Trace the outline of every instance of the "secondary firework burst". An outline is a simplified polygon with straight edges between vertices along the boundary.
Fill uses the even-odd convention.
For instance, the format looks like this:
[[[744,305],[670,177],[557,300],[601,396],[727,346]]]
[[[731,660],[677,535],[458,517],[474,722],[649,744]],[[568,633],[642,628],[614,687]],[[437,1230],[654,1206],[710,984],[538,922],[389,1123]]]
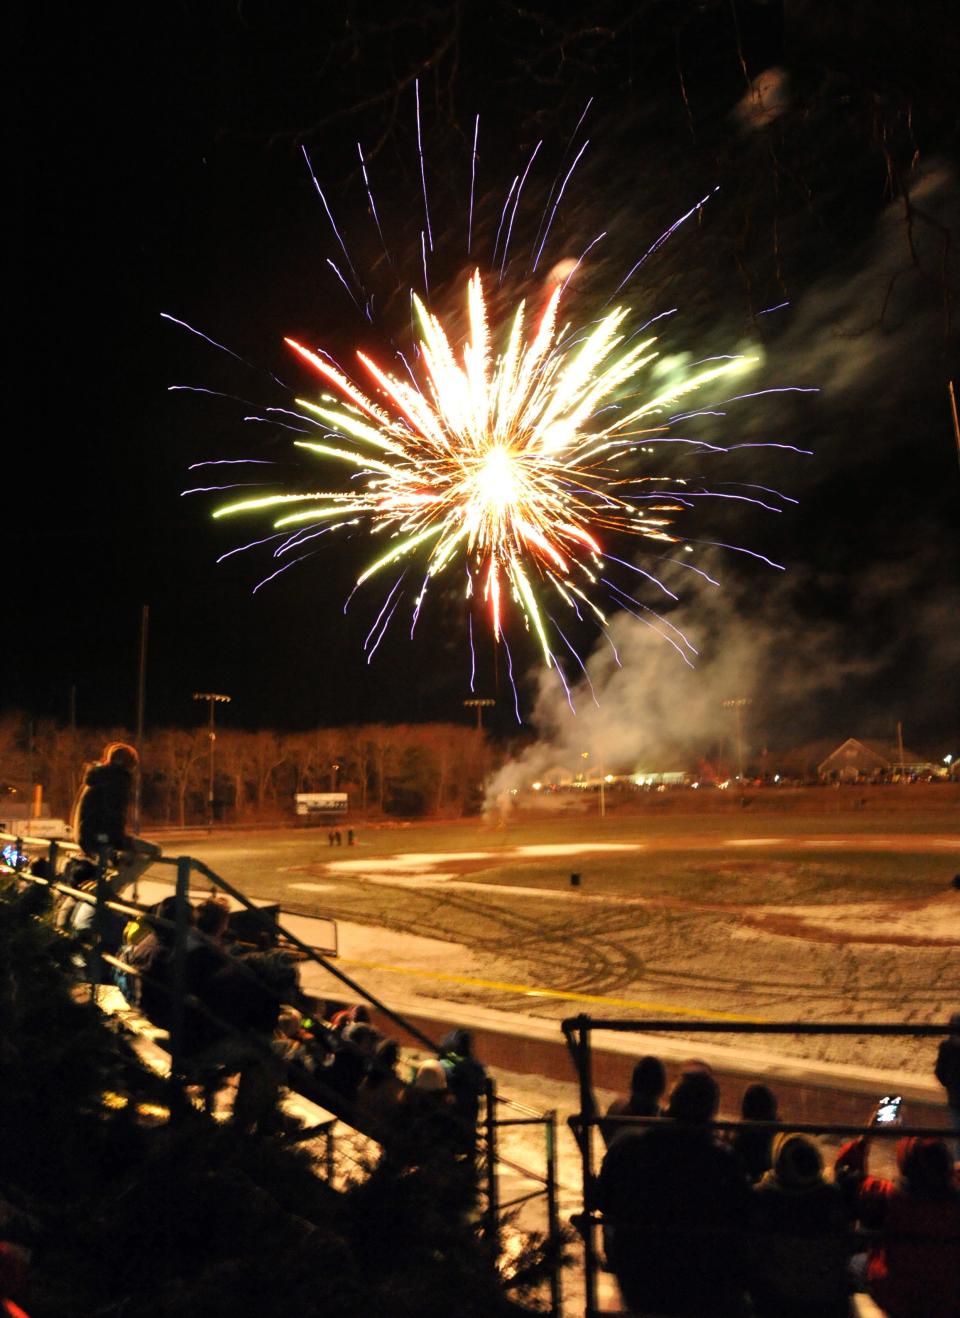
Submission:
[[[556,285],[537,319],[520,303],[496,347],[479,271],[467,287],[469,331],[459,356],[439,318],[412,295],[419,327],[418,370],[403,380],[359,350],[356,357],[370,381],[365,390],[325,357],[289,338],[285,342],[337,393],[296,399],[297,416],[317,434],[296,444],[349,479],[311,492],[270,494],[229,503],[213,512],[217,518],[272,509],[275,532],[288,534],[278,553],[290,553],[326,531],[360,525],[384,546],[363,568],[356,585],[415,561],[422,564],[423,582],[413,602],[415,621],[431,581],[460,564],[466,567],[467,594],[484,605],[495,640],[502,640],[512,607],[536,637],[547,666],[556,665],[548,595],[579,618],[590,614],[602,627],[607,623],[606,545],[628,535],[668,545],[679,538],[670,526],[684,506],[673,492],[684,485],[659,473],[635,474],[635,452],[666,432],[673,404],[719,378],[746,371],[757,359],[746,355],[714,360],[642,395],[640,384],[658,354],[653,336],[629,344],[626,307],[614,307],[588,329],[575,332],[558,320],[562,286]]]

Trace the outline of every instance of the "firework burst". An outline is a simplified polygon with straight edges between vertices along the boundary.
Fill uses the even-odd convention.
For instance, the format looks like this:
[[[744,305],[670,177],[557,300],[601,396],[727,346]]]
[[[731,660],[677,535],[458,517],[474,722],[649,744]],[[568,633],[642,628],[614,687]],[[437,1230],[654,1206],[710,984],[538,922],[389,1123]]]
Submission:
[[[415,620],[430,582],[459,562],[466,566],[468,594],[482,601],[495,639],[501,641],[511,605],[536,637],[547,665],[556,665],[545,598],[550,593],[580,618],[582,609],[606,626],[604,575],[606,542],[626,535],[671,544],[683,483],[657,474],[635,474],[632,454],[668,429],[670,408],[679,400],[717,379],[747,370],[758,359],[741,355],[709,362],[642,397],[639,380],[658,355],[653,336],[628,345],[626,308],[615,307],[584,332],[558,324],[562,286],[556,284],[539,318],[531,327],[522,301],[496,349],[479,272],[475,272],[467,288],[469,331],[459,358],[438,317],[412,295],[419,327],[418,373],[403,381],[359,351],[357,357],[372,384],[365,391],[326,358],[288,338],[287,343],[337,393],[296,399],[297,415],[318,433],[296,445],[353,479],[314,492],[270,494],[229,503],[214,511],[217,518],[272,509],[276,533],[287,535],[277,554],[289,553],[324,531],[360,525],[387,544],[359,574],[357,586],[388,569],[421,560],[425,578],[415,601]]]

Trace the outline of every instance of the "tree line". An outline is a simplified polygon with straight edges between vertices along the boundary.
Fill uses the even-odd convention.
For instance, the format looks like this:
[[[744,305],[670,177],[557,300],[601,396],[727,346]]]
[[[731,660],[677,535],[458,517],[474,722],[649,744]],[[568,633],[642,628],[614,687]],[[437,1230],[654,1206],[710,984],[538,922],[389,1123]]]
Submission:
[[[451,723],[414,725],[375,724],[284,733],[217,728],[213,745],[215,815],[225,822],[292,816],[296,792],[347,792],[350,809],[368,815],[459,817],[477,811],[483,800],[483,782],[494,766],[495,751],[482,732]],[[110,741],[137,742],[130,729],[64,727],[50,720],[35,722],[16,711],[0,718],[0,818],[13,800],[23,801],[35,783],[43,787],[44,813],[67,817],[83,781],[85,769]],[[183,825],[207,818],[211,748],[208,728],[150,730],[141,743],[141,800],[143,816],[153,822]]]

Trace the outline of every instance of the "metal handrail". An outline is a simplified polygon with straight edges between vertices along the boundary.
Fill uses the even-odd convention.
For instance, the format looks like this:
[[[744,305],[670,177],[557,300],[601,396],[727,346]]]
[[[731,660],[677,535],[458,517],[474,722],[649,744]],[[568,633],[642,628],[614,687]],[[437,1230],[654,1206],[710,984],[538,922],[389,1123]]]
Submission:
[[[592,1130],[603,1122],[642,1127],[665,1125],[678,1128],[682,1125],[671,1118],[622,1116],[600,1117],[593,1091],[591,1034],[597,1030],[627,1033],[678,1032],[697,1034],[783,1034],[840,1036],[862,1035],[942,1038],[951,1032],[951,1023],[918,1025],[882,1022],[872,1024],[788,1022],[696,1021],[667,1018],[636,1020],[593,1018],[583,1014],[563,1020],[562,1029],[580,1085],[580,1112],[567,1119],[581,1153],[583,1211],[573,1218],[583,1240],[585,1283],[585,1317],[592,1318],[597,1314],[597,1279],[598,1259],[594,1233],[601,1220],[595,1208]],[[953,1128],[832,1124],[803,1122],[715,1120],[705,1125],[709,1129],[728,1131],[741,1129],[867,1138],[955,1137]]]
[[[275,930],[309,959],[316,963],[398,1026],[438,1055],[443,1055],[439,1044],[417,1026],[409,1022],[318,951],[305,943],[280,924],[268,920],[259,907],[204,863],[191,857],[169,857],[159,856],[151,863],[178,867],[176,895],[180,898],[181,870],[186,866],[188,870],[183,895],[186,901],[189,888],[189,872],[194,871],[205,877],[216,887],[227,893],[248,910],[264,929]],[[75,843],[0,833],[0,839],[7,838],[15,842],[19,853],[23,845],[40,845],[49,848],[49,862],[55,875],[57,859],[61,851],[67,851],[80,855],[84,854]],[[174,963],[178,960],[175,948]]]

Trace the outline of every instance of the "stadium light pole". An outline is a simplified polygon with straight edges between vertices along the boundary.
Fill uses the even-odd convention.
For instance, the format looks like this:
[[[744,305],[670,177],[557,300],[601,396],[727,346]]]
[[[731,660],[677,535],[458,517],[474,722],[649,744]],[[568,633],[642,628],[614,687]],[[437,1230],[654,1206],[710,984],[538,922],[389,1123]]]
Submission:
[[[204,701],[208,703],[209,713],[209,725],[208,729],[209,745],[208,817],[209,826],[212,830],[214,823],[215,746],[216,735],[215,728],[215,706],[219,703],[230,703],[232,697],[224,694],[195,692],[192,697],[196,701]]]
[[[482,734],[482,709],[495,706],[496,700],[489,698],[473,698],[462,701],[463,706],[467,708],[476,708],[477,716],[477,732]]]

